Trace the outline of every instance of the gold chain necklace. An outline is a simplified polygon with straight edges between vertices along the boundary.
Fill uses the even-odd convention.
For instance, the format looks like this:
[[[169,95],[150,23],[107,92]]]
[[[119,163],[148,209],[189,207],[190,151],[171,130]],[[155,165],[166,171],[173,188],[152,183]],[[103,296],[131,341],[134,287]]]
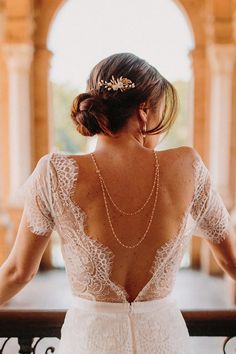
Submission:
[[[102,189],[105,206],[108,219],[112,232],[114,236],[119,243],[121,245],[126,248],[133,248],[138,247],[140,243],[144,240],[148,232],[153,219],[154,212],[156,207],[157,197],[159,189],[159,163],[158,161],[156,152],[154,151],[155,156],[156,160],[157,173],[155,173],[154,184],[155,185],[156,178],[158,177],[158,182],[156,185],[156,190],[154,202],[153,207],[150,218],[147,228],[142,237],[135,245],[131,246],[126,245],[118,239],[111,221],[111,219],[108,206],[106,197],[105,193],[105,189],[103,185],[103,179],[97,166],[97,165],[92,152],[91,155],[92,157],[96,167],[96,171],[98,174],[99,179],[101,186]]]
[[[154,180],[153,184],[152,189],[147,199],[142,206],[135,211],[133,212],[127,212],[123,210],[121,210],[113,200],[107,188],[104,180],[102,176],[101,175],[100,170],[99,170],[95,159],[93,153],[91,153],[92,158],[95,165],[96,171],[98,173],[101,180],[109,198],[114,207],[122,214],[125,215],[135,215],[143,210],[146,205],[149,201],[150,200],[154,190],[155,185],[157,180],[158,166],[157,153],[156,155],[155,150],[153,150],[155,158],[155,169]]]

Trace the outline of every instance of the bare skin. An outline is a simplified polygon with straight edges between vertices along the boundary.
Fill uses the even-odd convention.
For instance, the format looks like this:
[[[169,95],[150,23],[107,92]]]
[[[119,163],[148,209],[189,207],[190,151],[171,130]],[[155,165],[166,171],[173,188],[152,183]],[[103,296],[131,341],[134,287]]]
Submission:
[[[121,246],[113,236],[108,222],[100,184],[90,154],[67,156],[76,159],[79,169],[78,187],[72,197],[75,203],[85,211],[88,217],[85,231],[89,237],[92,237],[111,249],[115,256],[112,270],[111,279],[124,287],[129,294],[129,301],[133,301],[137,295],[151,277],[150,270],[157,249],[177,235],[185,210],[193,198],[194,183],[191,165],[195,156],[195,150],[190,147],[182,147],[157,152],[160,166],[160,182],[157,205],[152,224],[144,241],[137,248],[127,249]],[[154,164],[153,150],[158,143],[158,135],[148,136],[144,139],[140,131],[146,122],[148,130],[156,125],[160,115],[160,111],[153,112],[144,103],[130,119],[126,127],[114,137],[99,135],[96,148],[94,152],[95,158],[112,198],[121,209],[128,211],[134,211],[143,204],[150,192],[153,184]],[[23,213],[20,225],[14,246],[7,259],[0,268],[0,305],[8,300],[21,290],[37,273],[40,261],[50,239],[46,237],[38,237],[30,232],[26,225],[25,217]],[[135,216],[124,216],[116,212],[109,202],[109,208],[115,231],[119,239],[126,245],[136,244],[145,231],[153,205],[153,197],[144,210]],[[219,245],[209,243],[218,264],[236,281],[236,239],[235,232],[232,227],[232,235]]]

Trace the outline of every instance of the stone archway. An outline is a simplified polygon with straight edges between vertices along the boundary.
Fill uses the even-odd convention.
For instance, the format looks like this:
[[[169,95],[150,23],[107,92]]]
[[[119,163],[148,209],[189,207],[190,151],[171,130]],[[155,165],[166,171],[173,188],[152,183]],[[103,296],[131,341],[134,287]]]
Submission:
[[[212,149],[213,140],[211,132],[212,124],[211,118],[212,112],[211,102],[213,100],[211,87],[213,78],[212,73],[212,63],[221,55],[218,50],[214,51],[211,44],[216,41],[221,32],[217,28],[214,28],[212,19],[220,15],[222,9],[219,0],[207,0],[200,2],[197,0],[176,0],[176,6],[179,6],[185,16],[193,35],[195,42],[195,46],[190,55],[192,61],[192,65],[194,80],[194,108],[193,131],[193,145],[200,153],[203,158],[206,165],[211,165],[213,157],[211,153]],[[34,69],[37,76],[37,87],[35,87],[35,92],[40,91],[35,95],[43,100],[44,113],[38,106],[37,101],[35,101],[35,128],[37,132],[36,136],[40,137],[42,131],[48,131],[48,122],[46,108],[48,105],[47,85],[48,75],[48,69],[50,58],[50,53],[47,48],[47,35],[54,17],[66,1],[60,0],[56,0],[48,7],[45,1],[42,1],[41,6],[38,12],[37,23],[35,35],[35,58]],[[193,266],[200,267],[200,254],[201,240],[193,239],[192,258]],[[48,142],[42,146],[41,141],[35,141],[35,160],[48,151]],[[219,269],[208,253],[207,260],[209,261],[206,269],[213,273],[218,273]],[[225,18],[230,15],[230,7],[226,5],[227,10],[223,10]],[[223,196],[226,197],[229,192],[226,187],[228,180],[224,179],[225,192]],[[230,146],[225,146],[226,148],[230,157]],[[227,0],[228,5],[233,1]],[[234,33],[231,29],[230,34]],[[38,85],[39,81],[43,84]],[[230,206],[230,200],[227,205]],[[43,75],[39,74],[43,71]],[[42,93],[42,86],[44,89]]]
[[[41,6],[37,19],[37,23],[35,37],[35,49],[36,47],[34,69],[37,84],[34,89],[36,93],[35,104],[35,129],[38,140],[35,141],[35,161],[48,151],[49,143],[45,141],[46,137],[44,137],[45,143],[42,145],[39,139],[43,132],[48,132],[47,139],[49,139],[49,133],[50,129],[48,115],[48,101],[49,97],[48,93],[48,70],[50,59],[50,53],[47,48],[47,36],[54,17],[66,2],[63,0],[57,0],[48,8],[46,4]],[[203,12],[203,8],[195,1],[190,4],[185,0],[177,0],[175,5],[180,7],[186,18],[195,41],[195,48],[192,53],[194,84],[194,97],[193,101],[194,107],[194,115],[193,119],[194,123],[193,135],[194,146],[200,151],[202,155],[207,157],[207,144],[208,140],[207,117],[206,106],[207,108],[206,95],[206,76],[202,72],[206,66],[205,34],[201,27],[199,32],[199,24],[197,20],[200,13]],[[194,243],[193,251],[191,257],[193,265],[200,267],[200,240],[196,239]],[[199,132],[205,131],[205,136],[198,140]],[[38,107],[38,97],[41,97],[41,102],[45,102]],[[205,129],[202,128],[203,124],[206,125]],[[201,143],[204,138],[204,144]],[[201,88],[205,85],[205,89]],[[42,105],[44,108],[42,112]]]
[[[199,1],[180,0],[176,0],[176,6],[179,6],[184,13],[195,40],[195,47],[191,54],[193,64],[194,88],[194,145],[200,152],[208,163],[208,143],[209,139],[208,132],[208,123],[207,119],[208,115],[207,106],[207,84],[208,80],[207,75],[207,60],[206,45],[207,41],[204,26],[199,26],[199,18],[203,18],[205,7],[205,2],[199,5]],[[66,0],[54,0],[49,7],[45,0],[41,2],[41,6],[38,10],[37,22],[35,34],[35,55],[34,70],[37,83],[37,87],[35,87],[35,91],[37,99],[35,102],[35,127],[37,131],[37,136],[42,136],[41,131],[49,131],[48,123],[40,124],[37,122],[42,122],[42,115],[46,116],[48,112],[42,112],[42,108],[39,110],[37,100],[41,99],[44,102],[43,107],[48,107],[47,97],[45,95],[48,89],[47,84],[48,70],[51,54],[47,48],[47,36],[54,17],[64,4]],[[41,151],[42,147],[41,141],[35,141],[35,159],[37,160],[42,154],[47,152],[48,148],[48,142],[43,143],[44,151]],[[42,91],[40,87],[45,88]],[[41,95],[44,91],[44,96]]]

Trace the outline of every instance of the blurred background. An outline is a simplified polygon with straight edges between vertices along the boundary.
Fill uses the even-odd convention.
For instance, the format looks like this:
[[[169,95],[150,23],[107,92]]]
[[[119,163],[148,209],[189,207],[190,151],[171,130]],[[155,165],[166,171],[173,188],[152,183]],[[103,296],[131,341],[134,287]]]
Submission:
[[[22,212],[22,203],[17,196],[17,191],[31,173],[40,157],[51,151],[78,154],[88,153],[95,148],[97,137],[85,137],[78,134],[70,120],[70,109],[73,98],[78,94],[85,91],[86,80],[92,67],[103,58],[117,52],[131,52],[145,59],[157,68],[160,73],[173,83],[178,92],[180,104],[177,120],[169,133],[156,148],[161,150],[182,145],[192,146],[197,149],[208,167],[227,208],[236,224],[236,53],[236,0],[122,0],[114,2],[110,0],[89,1],[81,0],[0,0],[0,210],[0,265],[6,258],[14,242]],[[209,250],[197,234],[193,236],[190,246],[182,261],[176,292],[180,306],[193,308],[212,307],[234,307],[236,303],[236,285],[218,266]],[[43,302],[32,300],[32,294],[39,285],[46,289],[50,283],[54,287],[44,295],[45,307],[66,306],[69,295],[59,237],[54,233],[42,259],[39,273],[30,285],[9,302],[9,307],[41,307]],[[53,289],[57,289],[51,299]]]

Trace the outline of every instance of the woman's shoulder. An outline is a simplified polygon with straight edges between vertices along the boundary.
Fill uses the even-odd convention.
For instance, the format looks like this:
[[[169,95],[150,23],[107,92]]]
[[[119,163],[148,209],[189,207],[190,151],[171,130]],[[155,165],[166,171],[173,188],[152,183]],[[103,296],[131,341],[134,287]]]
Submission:
[[[159,155],[160,158],[167,159],[168,164],[171,160],[174,162],[179,162],[183,163],[184,162],[188,163],[189,162],[191,163],[200,158],[200,154],[198,152],[195,148],[191,146],[183,145],[184,146],[180,146],[163,150],[161,150],[157,151]],[[86,160],[91,157],[91,153],[70,154],[68,153],[56,151],[57,152],[51,152],[41,157],[40,161],[46,161],[57,158],[73,160],[79,161],[83,162],[83,160]]]
[[[200,169],[198,168],[202,166],[202,161],[200,155],[196,149],[190,146],[180,146],[178,147],[160,151],[160,164],[162,176],[165,180],[167,185],[169,186],[173,192],[173,188],[180,192],[180,194],[186,194],[188,189],[191,195],[194,190],[195,190],[196,182],[198,179],[197,175]]]
[[[72,187],[73,183],[77,178],[79,169],[77,161],[73,156],[64,152],[60,151],[54,151],[46,154],[42,156],[38,162],[38,164],[46,167],[45,171],[50,174],[52,180],[57,181],[54,183],[62,186],[62,187],[66,189],[66,186],[69,190]]]
[[[181,146],[164,150],[160,150],[159,153],[160,159],[164,165],[175,170],[179,169],[181,173],[181,171],[190,171],[191,169],[190,167],[194,165],[194,162],[200,158],[200,156],[196,149],[190,146],[185,145],[187,146]]]
[[[172,155],[176,157],[181,157],[188,158],[193,157],[197,154],[198,154],[197,150],[194,147],[186,145],[181,145],[183,146],[180,146],[164,150],[160,150],[159,153],[164,153]]]

